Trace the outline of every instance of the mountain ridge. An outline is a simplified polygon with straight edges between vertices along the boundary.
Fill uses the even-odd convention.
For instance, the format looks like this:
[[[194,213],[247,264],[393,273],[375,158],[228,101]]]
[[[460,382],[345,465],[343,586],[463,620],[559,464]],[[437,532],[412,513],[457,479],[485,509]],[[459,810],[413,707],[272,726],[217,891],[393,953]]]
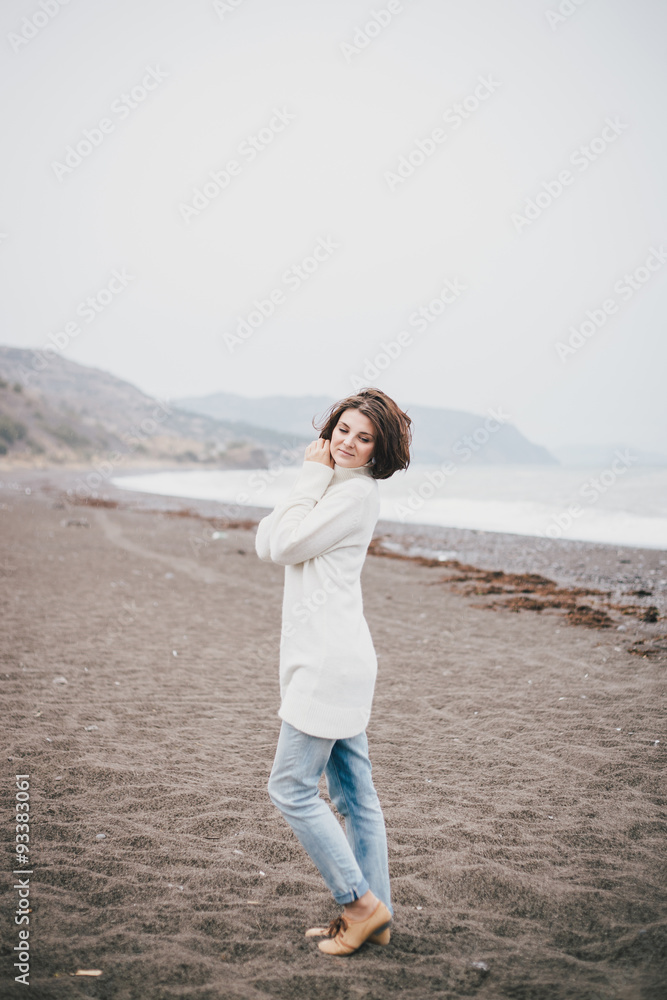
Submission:
[[[217,468],[264,468],[290,445],[301,447],[305,442],[291,442],[271,429],[251,427],[244,422],[228,422],[183,410],[172,401],[157,400],[127,381],[98,368],[85,366],[57,354],[38,369],[34,367],[35,351],[0,345],[0,464],[33,466],[94,464],[98,462],[115,465],[206,466]]]
[[[293,397],[277,395],[253,398],[225,392],[166,400],[156,400],[128,381],[99,368],[81,365],[56,352],[47,358],[29,349],[0,346],[0,463],[43,465],[106,462],[111,464],[227,468],[267,468],[274,459],[284,464],[299,463],[307,443],[320,435],[317,427],[336,400],[324,395]],[[528,440],[501,410],[480,414],[418,404],[402,405],[413,421],[412,463],[435,465],[464,461],[473,464],[560,465],[559,459],[547,449]]]
[[[532,443],[513,426],[507,416],[501,413],[480,415],[458,410],[406,404],[403,408],[413,421],[413,459],[415,463],[438,464],[463,458],[473,464],[560,464],[559,460],[544,447]],[[176,400],[177,404],[199,413],[227,420],[244,419],[258,425],[280,428],[286,433],[317,436],[318,432],[311,424],[316,417],[322,417],[335,400],[325,396],[311,396],[291,397],[276,395],[255,398],[220,392],[201,397],[184,397]],[[494,422],[497,426],[489,429]]]

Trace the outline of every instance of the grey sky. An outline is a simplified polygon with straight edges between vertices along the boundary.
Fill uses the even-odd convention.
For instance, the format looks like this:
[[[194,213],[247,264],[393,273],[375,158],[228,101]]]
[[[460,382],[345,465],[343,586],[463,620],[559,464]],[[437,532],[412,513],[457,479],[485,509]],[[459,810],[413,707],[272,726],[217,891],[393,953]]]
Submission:
[[[61,8],[55,0],[7,0],[2,7],[5,155],[0,250],[4,278],[2,343],[39,349],[56,333],[65,357],[112,372],[163,398],[227,391],[250,395],[348,394],[356,377],[385,389],[398,400],[481,412],[500,404],[529,439],[548,445],[621,442],[664,452],[667,423],[665,308],[667,301],[667,155],[664,123],[666,6],[659,2],[499,0],[447,3],[435,0],[311,3],[306,1],[72,0]],[[258,299],[274,311],[245,339],[229,340]],[[385,349],[396,355],[378,377],[364,378],[365,362]],[[359,51],[351,52],[356,30],[373,21],[372,11],[380,12]],[[586,320],[593,334],[557,351]],[[215,184],[209,177],[232,160],[238,165]],[[528,199],[537,199],[533,221],[521,221]],[[84,139],[80,163],[64,154]],[[99,313],[78,307],[91,294]],[[559,6],[574,13],[555,22]]]

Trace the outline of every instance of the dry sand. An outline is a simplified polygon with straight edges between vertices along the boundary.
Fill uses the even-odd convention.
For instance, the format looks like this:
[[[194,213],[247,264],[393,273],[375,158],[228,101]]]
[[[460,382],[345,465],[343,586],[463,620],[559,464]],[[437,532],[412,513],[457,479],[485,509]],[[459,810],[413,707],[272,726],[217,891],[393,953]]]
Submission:
[[[31,774],[31,995],[38,998],[257,1000],[458,997],[529,1000],[657,1000],[667,995],[664,870],[665,805],[663,716],[667,621],[656,595],[628,596],[664,571],[665,553],[559,543],[541,554],[514,536],[496,536],[495,548],[483,549],[483,533],[396,531],[382,524],[362,575],[365,609],[380,663],[369,736],[375,779],[387,822],[395,922],[389,947],[366,945],[350,958],[328,958],[302,933],[339,912],[320,876],[265,793],[279,727],[277,662],[283,570],[256,559],[253,528],[228,528],[224,538],[210,539],[216,523],[200,504],[125,496],[124,506],[73,505],[64,492],[67,474],[4,475],[0,498],[2,603],[3,831],[13,841],[14,773]],[[12,980],[16,889],[3,897],[2,996],[23,996]],[[382,556],[417,549],[427,536],[457,549],[458,562]],[[72,978],[77,969],[102,969],[97,979]],[[607,596],[566,591],[570,587],[610,590]],[[558,586],[520,576],[533,572],[555,580]],[[12,855],[5,853],[6,887],[11,886]],[[576,612],[584,605],[609,619]]]

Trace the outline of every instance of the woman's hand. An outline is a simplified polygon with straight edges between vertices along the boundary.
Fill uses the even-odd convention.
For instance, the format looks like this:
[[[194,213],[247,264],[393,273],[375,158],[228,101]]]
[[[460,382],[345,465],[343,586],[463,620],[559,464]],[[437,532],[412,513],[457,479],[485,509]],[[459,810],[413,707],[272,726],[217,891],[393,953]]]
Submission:
[[[330,440],[321,438],[310,443],[305,449],[304,460],[309,461],[317,462],[333,468],[335,464],[330,453]]]

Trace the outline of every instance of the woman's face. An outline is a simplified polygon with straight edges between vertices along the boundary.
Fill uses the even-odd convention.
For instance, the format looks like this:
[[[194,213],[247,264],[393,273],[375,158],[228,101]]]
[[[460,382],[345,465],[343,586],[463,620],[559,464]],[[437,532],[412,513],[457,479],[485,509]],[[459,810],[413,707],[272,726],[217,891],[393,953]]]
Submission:
[[[372,459],[376,438],[374,427],[370,419],[355,408],[348,408],[341,414],[333,431],[330,446],[331,455],[337,465],[346,468],[358,468],[364,466]]]

